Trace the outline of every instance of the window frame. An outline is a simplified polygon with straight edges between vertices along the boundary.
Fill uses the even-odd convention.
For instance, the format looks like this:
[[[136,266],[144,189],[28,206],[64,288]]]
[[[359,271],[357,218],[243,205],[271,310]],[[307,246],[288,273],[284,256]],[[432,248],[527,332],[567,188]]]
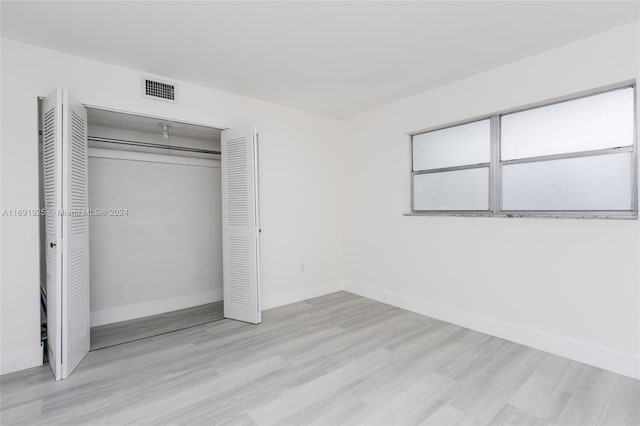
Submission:
[[[637,126],[638,114],[636,80],[630,80],[623,82],[506,110],[409,133],[410,165],[410,189],[411,193],[410,206],[411,212],[405,216],[452,216],[475,217],[498,217],[513,218],[518,217],[612,219],[638,219],[638,170],[637,147]],[[507,160],[501,160],[501,118],[507,115],[575,100],[631,87],[633,91],[633,142],[631,146],[590,150]],[[502,167],[508,165],[603,155],[616,153],[630,153],[631,161],[631,210],[502,210]],[[489,163],[483,163],[414,171],[413,150],[413,136],[472,123],[490,119],[490,152]],[[488,167],[489,171],[488,210],[415,210],[414,176],[422,174],[461,170]]]

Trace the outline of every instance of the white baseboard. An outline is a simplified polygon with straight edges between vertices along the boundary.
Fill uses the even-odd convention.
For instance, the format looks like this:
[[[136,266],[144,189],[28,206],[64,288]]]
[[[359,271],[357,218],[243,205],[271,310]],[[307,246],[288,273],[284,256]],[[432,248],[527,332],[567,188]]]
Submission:
[[[91,312],[91,327],[149,316],[219,301],[223,299],[223,289],[217,289],[209,292],[193,295],[185,296],[177,298],[153,301],[130,305],[109,309]]]
[[[43,361],[42,345],[37,345],[32,348],[10,352],[3,352],[0,363],[0,374],[2,375],[42,365]]]
[[[262,311],[343,290],[384,303],[504,339],[633,378],[640,379],[640,357],[630,354],[612,350],[569,338],[548,333],[460,310],[413,297],[372,287],[349,280],[337,280],[333,282],[305,287],[291,291],[262,295]],[[203,294],[162,301],[144,303],[108,310],[92,312],[91,317],[92,326],[105,324],[137,318],[222,300],[222,289]],[[42,352],[39,346],[32,349],[1,354],[1,374],[6,374],[42,364]]]
[[[612,350],[569,338],[552,334],[483,316],[393,292],[379,289],[345,279],[344,290],[365,297],[463,327],[508,340],[520,344],[567,358],[633,378],[640,379],[640,357],[630,354]]]
[[[158,301],[147,302],[105,310],[91,312],[91,327],[149,316],[222,300],[223,294],[222,288],[214,291],[198,295]],[[308,286],[290,291],[262,295],[261,306],[262,310],[266,310],[343,290],[344,286],[342,279],[333,282]]]
[[[308,286],[290,291],[281,292],[273,294],[262,295],[261,306],[262,311],[309,299],[344,290],[344,281],[340,279],[332,282]]]

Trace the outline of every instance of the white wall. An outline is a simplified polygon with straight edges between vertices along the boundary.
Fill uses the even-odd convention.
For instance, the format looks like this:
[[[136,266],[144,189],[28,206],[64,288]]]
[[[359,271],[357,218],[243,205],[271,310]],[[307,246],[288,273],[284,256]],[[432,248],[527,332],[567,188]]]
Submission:
[[[391,103],[347,121],[348,151],[344,159],[345,180],[344,203],[344,268],[349,290],[466,326],[626,374],[640,378],[640,225],[639,221],[504,218],[404,217],[409,210],[410,188],[409,132],[457,121],[636,78],[640,73],[640,44],[638,26],[634,23],[444,87]]]
[[[142,99],[140,95],[140,72],[46,49],[3,38],[1,42],[2,137],[1,154],[1,208],[38,208],[37,97],[47,95],[57,87],[68,88],[82,103],[114,109],[221,127],[254,124],[260,132],[260,176],[262,232],[261,269],[263,309],[327,292],[339,287],[341,275],[340,207],[334,197],[340,191],[339,168],[334,158],[340,147],[338,121],[185,83],[179,83],[179,103],[173,104]],[[2,257],[0,278],[1,304],[1,374],[40,365],[38,270],[38,221],[36,217],[2,217],[0,232]],[[299,265],[305,263],[304,273]]]
[[[94,216],[90,217],[91,293],[91,325],[95,326],[157,314],[222,300],[221,174],[219,156],[215,155],[99,143],[91,141],[88,146],[102,149],[90,149],[89,168],[89,204],[92,209],[127,209],[125,216]],[[163,138],[159,129],[154,133],[94,125],[89,117],[89,136],[131,140],[215,150],[220,150],[220,132],[212,132],[211,140],[187,138],[172,133],[169,140]]]
[[[95,326],[142,317],[222,300],[222,225],[220,160],[206,160],[126,151],[102,150],[100,156],[92,156],[94,150],[90,150],[89,167],[89,204],[91,209],[126,209],[126,214],[90,217],[91,290],[91,325]],[[118,153],[118,158],[109,158],[109,153]],[[182,163],[167,163],[168,158]]]
[[[178,106],[140,99],[138,72],[7,40],[2,40],[2,208],[37,206],[37,160],[35,96],[45,95],[57,86],[68,87],[84,103],[222,126],[256,123],[261,131],[261,173],[263,237],[263,303],[267,307],[341,287],[336,281],[344,273],[347,289],[420,312],[632,376],[640,377],[640,225],[639,221],[422,217],[404,217],[409,207],[409,132],[535,102],[639,77],[640,42],[637,22],[435,90],[395,102],[340,123],[316,116],[182,83]],[[37,365],[37,220],[33,218],[2,218],[2,373]]]

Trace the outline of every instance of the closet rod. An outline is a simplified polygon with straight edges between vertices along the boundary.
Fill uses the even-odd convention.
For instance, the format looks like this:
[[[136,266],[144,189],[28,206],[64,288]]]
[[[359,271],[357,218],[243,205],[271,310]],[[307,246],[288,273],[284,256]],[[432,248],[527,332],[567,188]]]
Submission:
[[[88,141],[125,145],[137,146],[150,148],[163,149],[168,149],[176,151],[185,151],[189,152],[211,154],[220,155],[221,151],[199,149],[197,148],[186,147],[176,146],[171,146],[160,144],[146,142],[132,141],[119,139],[105,138],[100,137],[88,136]]]

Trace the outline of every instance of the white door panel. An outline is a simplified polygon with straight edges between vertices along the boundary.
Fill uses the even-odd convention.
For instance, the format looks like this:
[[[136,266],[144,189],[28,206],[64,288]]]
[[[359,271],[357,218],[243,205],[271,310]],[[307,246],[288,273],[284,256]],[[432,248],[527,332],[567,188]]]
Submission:
[[[222,155],[221,166],[222,179],[223,259],[224,315],[228,318],[253,323],[261,323],[259,299],[259,228],[257,186],[257,139],[253,128],[239,128],[222,131],[221,148]]]
[[[57,213],[62,207],[62,170],[61,166],[62,152],[62,91],[58,89],[43,101],[42,106],[43,156],[43,171],[44,201],[47,214],[45,219],[46,281],[46,287],[47,303],[46,307],[48,336],[47,343],[47,349],[49,364],[56,380],[60,380],[62,376],[62,369],[61,365],[62,357],[61,317],[62,273],[61,264],[62,260],[61,241],[61,217]]]
[[[48,352],[50,365],[56,380],[66,379],[89,351],[90,329],[89,284],[89,234],[88,219],[87,152],[87,121],[85,108],[71,97],[66,90],[60,89],[44,100],[42,106],[44,196],[47,213],[45,224],[46,234],[46,277]]]
[[[62,311],[63,347],[62,379],[67,378],[88,352],[90,347],[89,245],[89,217],[86,213],[88,207],[88,158],[87,135],[87,118],[86,109],[67,92],[63,91],[63,201],[65,211],[74,213],[63,216],[63,242],[62,295],[63,307]]]

